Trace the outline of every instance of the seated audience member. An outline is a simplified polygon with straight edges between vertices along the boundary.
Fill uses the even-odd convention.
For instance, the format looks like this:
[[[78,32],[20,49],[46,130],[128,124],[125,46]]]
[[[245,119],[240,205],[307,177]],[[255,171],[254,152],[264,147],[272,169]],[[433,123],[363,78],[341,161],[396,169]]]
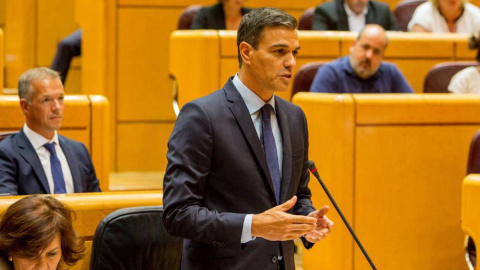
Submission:
[[[324,3],[316,7],[315,12],[312,30],[325,30],[348,31],[358,32],[367,24],[376,24],[380,25],[387,30],[399,30],[395,17],[390,10],[387,4],[381,2],[365,0],[332,0],[332,1]]]
[[[79,29],[60,41],[57,48],[56,54],[52,63],[51,68],[52,69],[59,72],[62,83],[64,84],[69,70],[72,59],[77,56],[81,56],[81,51],[82,31]]]
[[[25,269],[65,269],[65,266],[71,266],[84,257],[85,246],[83,241],[73,229],[72,220],[72,216],[73,212],[59,201],[53,197],[40,195],[33,195],[19,200],[13,204],[3,213],[0,223],[0,261],[10,269],[20,270]]]
[[[219,0],[219,3],[212,6],[206,7],[201,8],[196,15],[192,24],[191,29],[217,29],[236,30],[238,27],[242,17],[252,9],[242,7],[245,0]]]
[[[422,4],[417,7],[408,26],[408,30],[414,32],[455,33],[478,33],[480,30],[480,9],[476,6],[466,2],[466,0],[431,0]]]
[[[20,76],[18,87],[18,91],[20,99],[20,105],[26,120],[22,130],[17,134],[5,138],[0,144],[0,193],[7,193],[14,195],[59,193],[100,192],[99,183],[88,150],[82,143],[74,141],[57,134],[57,130],[61,128],[64,110],[64,90],[61,82],[58,73],[48,68],[43,67],[31,69]]]
[[[449,92],[456,93],[469,93],[480,94],[480,65],[465,68],[453,76],[448,87]],[[469,49],[477,49],[477,53],[476,60],[480,63],[480,35],[472,35],[472,36],[469,42]]]
[[[350,48],[350,55],[341,58],[327,64],[319,69],[313,81],[310,91],[314,92],[337,93],[412,93],[413,91],[403,75],[394,64],[382,62],[383,54],[388,42],[384,29],[380,26],[371,24],[366,26],[359,34],[355,42]]]
[[[455,74],[452,78],[448,87],[449,92],[456,93],[469,93],[480,94],[480,66],[472,66],[464,69]]]

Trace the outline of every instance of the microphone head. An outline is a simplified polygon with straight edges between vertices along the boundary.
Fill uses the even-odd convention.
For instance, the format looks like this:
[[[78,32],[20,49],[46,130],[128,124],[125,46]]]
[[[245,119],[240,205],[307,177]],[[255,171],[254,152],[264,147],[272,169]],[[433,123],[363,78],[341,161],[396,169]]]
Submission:
[[[315,169],[316,169],[316,167],[313,161],[312,160],[308,160],[306,166],[307,164],[308,169],[311,171]]]

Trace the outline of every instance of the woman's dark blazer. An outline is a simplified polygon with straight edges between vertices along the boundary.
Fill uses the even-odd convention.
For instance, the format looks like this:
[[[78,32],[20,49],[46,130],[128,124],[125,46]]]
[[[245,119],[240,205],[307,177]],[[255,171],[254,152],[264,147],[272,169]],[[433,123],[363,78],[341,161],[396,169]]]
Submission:
[[[193,23],[189,29],[217,29],[219,30],[226,29],[224,9],[223,8],[223,4],[219,3],[211,6],[201,8],[196,15]],[[249,8],[241,8],[242,15],[244,15],[252,10]]]

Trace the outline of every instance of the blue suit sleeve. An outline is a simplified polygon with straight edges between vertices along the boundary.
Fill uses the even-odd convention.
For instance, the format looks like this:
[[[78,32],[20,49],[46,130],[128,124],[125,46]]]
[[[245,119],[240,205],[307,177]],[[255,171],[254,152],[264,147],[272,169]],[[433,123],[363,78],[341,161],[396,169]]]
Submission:
[[[396,66],[392,65],[392,93],[412,93],[414,92],[404,76]]]
[[[6,152],[4,148],[0,148],[0,193],[7,193],[13,195],[18,195],[18,185],[16,179],[16,168],[14,162]]]

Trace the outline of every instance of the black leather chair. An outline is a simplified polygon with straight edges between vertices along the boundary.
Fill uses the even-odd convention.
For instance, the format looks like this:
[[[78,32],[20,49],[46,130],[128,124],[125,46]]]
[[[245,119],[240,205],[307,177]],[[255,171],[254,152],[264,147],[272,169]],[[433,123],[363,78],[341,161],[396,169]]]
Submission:
[[[399,27],[401,31],[407,32],[408,30],[408,24],[410,21],[416,8],[421,4],[427,1],[423,0],[403,0],[396,6],[393,12],[396,18]]]
[[[478,65],[478,62],[447,62],[438,64],[431,68],[427,74],[424,81],[424,93],[448,93],[448,86],[452,77],[458,72],[466,67]]]
[[[312,29],[314,17],[315,7],[311,7],[311,8],[306,9],[302,14],[299,20],[298,26],[298,30],[310,30]]]
[[[190,29],[190,27],[193,23],[195,16],[199,10],[203,6],[201,5],[191,5],[186,8],[182,13],[179,19],[177,29],[180,30]]]
[[[306,64],[301,67],[300,67],[295,76],[293,83],[291,97],[295,94],[299,92],[309,92],[312,83],[318,70],[322,66],[328,62],[312,62]]]
[[[90,270],[143,270],[160,269],[175,270],[179,269],[182,249],[182,239],[170,236],[166,231],[163,225],[162,220],[163,208],[160,206],[152,207],[138,207],[121,209],[114,212],[107,216],[98,226],[94,235],[91,259]]]

